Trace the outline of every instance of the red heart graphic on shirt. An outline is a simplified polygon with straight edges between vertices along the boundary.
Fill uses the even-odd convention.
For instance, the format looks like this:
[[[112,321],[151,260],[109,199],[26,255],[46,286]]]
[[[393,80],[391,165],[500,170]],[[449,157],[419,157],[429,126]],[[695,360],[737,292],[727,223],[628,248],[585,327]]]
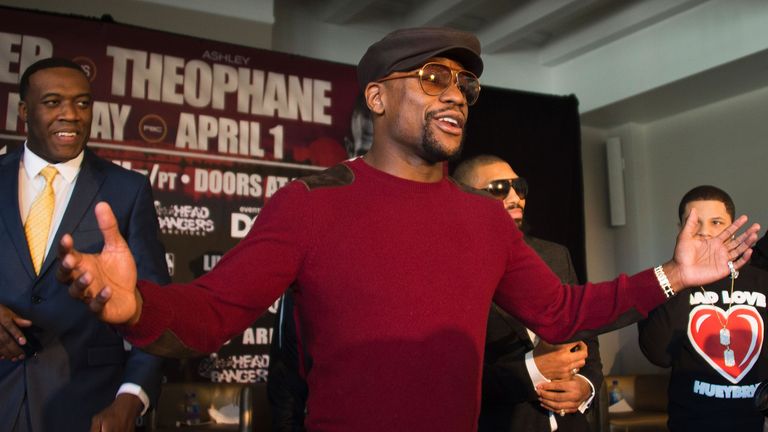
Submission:
[[[762,318],[754,307],[741,305],[733,307],[727,312],[716,306],[708,305],[701,305],[694,308],[689,314],[688,335],[692,345],[707,362],[726,379],[735,384],[739,382],[751,369],[760,355],[764,336],[764,324]],[[730,349],[734,352],[735,362],[734,366],[726,366],[724,359],[725,346],[720,344],[720,331],[724,326],[720,323],[725,323],[727,328],[730,332]]]

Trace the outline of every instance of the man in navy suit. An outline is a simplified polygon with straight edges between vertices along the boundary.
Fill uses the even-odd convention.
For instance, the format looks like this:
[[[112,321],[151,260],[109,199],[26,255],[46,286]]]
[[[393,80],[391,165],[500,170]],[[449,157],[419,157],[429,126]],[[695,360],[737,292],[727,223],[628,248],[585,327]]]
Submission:
[[[586,338],[582,341],[556,345],[547,344],[515,318],[492,303],[488,322],[483,370],[482,406],[479,421],[479,431],[515,431],[519,430],[545,432],[556,430],[566,432],[588,432],[590,428],[585,413],[603,380],[602,368],[597,337]],[[506,161],[493,155],[479,155],[462,162],[453,173],[456,180],[472,188],[485,190],[501,200],[517,226],[525,231],[523,221],[528,188],[524,179],[520,178]],[[525,234],[524,239],[564,283],[573,284],[578,283],[568,249],[561,245]]]
[[[145,411],[159,394],[161,359],[129,347],[118,333],[89,312],[88,306],[68,295],[66,286],[56,280],[57,260],[56,247],[63,232],[72,234],[78,247],[94,252],[101,250],[104,244],[92,209],[98,201],[108,201],[116,211],[119,227],[135,257],[138,270],[142,277],[166,284],[169,280],[149,183],[144,176],[127,170],[98,157],[86,148],[92,121],[92,98],[89,81],[78,65],[68,60],[51,58],[33,64],[23,73],[20,83],[19,113],[29,132],[23,147],[0,158],[0,321],[0,431],[104,430],[115,431],[133,430],[136,416]],[[53,188],[48,230],[41,229],[44,248],[28,246],[34,243],[25,227],[39,197]]]

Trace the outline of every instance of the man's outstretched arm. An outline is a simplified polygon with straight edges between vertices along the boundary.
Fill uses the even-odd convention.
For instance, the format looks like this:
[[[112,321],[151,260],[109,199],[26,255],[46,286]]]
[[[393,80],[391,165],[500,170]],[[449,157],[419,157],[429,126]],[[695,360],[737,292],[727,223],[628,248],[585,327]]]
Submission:
[[[541,260],[523,245],[521,238],[511,238],[517,254],[511,254],[507,272],[495,294],[494,301],[507,311],[513,311],[520,320],[544,339],[553,343],[571,339],[577,334],[582,338],[587,333],[601,333],[600,329],[616,329],[611,324],[618,319],[624,326],[644,317],[652,309],[662,303],[665,298],[653,270],[647,270],[630,277],[623,275],[609,282],[580,285],[562,285]],[[662,266],[667,276],[671,290],[678,292],[688,287],[711,283],[730,274],[729,261],[735,269],[741,268],[749,259],[760,227],[756,224],[751,225],[740,234],[736,234],[747,222],[746,216],[741,216],[718,236],[708,239],[697,238],[695,234],[697,218],[693,210],[678,237],[673,258]],[[532,287],[523,293],[518,286]]]
[[[313,237],[306,234],[315,228],[306,205],[309,191],[303,184],[295,182],[280,189],[263,208],[248,235],[224,255],[213,270],[189,283],[175,283],[163,286],[147,281],[137,281],[137,266],[125,241],[121,236],[109,205],[100,202],[95,209],[96,218],[104,237],[104,247],[99,254],[85,254],[78,252],[69,235],[62,238],[59,251],[61,262],[58,278],[69,285],[70,295],[83,301],[105,322],[121,326],[120,330],[129,342],[147,352],[166,357],[189,357],[215,351],[230,338],[241,332],[263,313],[296,278]]]
[[[138,321],[141,311],[142,299],[136,287],[137,279],[137,271],[134,258],[127,243],[120,233],[116,219],[109,205],[103,201],[95,205],[95,212],[99,227],[104,237],[104,246],[100,254],[82,254],[75,249],[73,238],[68,234],[64,235],[59,246],[59,257],[61,261],[57,276],[61,282],[69,284],[69,295],[83,301],[104,321],[111,324],[134,324]]]

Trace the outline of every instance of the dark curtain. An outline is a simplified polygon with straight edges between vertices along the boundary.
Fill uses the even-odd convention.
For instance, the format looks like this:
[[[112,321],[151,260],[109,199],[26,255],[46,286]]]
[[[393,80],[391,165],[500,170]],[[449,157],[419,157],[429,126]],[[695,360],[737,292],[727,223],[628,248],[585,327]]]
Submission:
[[[467,129],[467,135],[461,160],[480,154],[493,154],[507,160],[517,174],[528,179],[529,187],[524,220],[530,235],[565,245],[570,251],[577,274],[582,282],[586,280],[585,244],[580,129],[577,97],[573,96],[559,96],[483,87],[480,99],[475,106],[471,106]]]

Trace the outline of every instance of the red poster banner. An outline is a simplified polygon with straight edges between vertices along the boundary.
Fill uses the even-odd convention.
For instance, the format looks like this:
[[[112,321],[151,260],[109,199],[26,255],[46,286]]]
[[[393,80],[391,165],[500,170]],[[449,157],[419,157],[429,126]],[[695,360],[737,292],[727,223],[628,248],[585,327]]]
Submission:
[[[210,270],[224,253],[244,237],[266,201],[290,179],[316,171],[346,158],[345,137],[350,136],[350,119],[357,92],[354,67],[335,63],[89,19],[0,8],[0,155],[23,144],[25,127],[18,119],[18,80],[21,72],[34,61],[51,56],[70,58],[82,66],[90,79],[94,96],[93,121],[89,147],[105,158],[147,175],[152,185],[169,266],[175,281],[187,281]],[[269,311],[215,355],[200,364],[198,376],[224,382],[255,382],[265,380],[274,310]]]

